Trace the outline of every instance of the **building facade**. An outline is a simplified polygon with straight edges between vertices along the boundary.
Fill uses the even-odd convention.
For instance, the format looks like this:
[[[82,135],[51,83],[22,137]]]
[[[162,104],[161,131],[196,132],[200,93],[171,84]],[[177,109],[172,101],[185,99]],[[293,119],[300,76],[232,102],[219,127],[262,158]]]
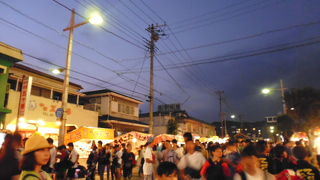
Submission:
[[[5,123],[6,129],[15,130],[17,120],[19,120],[19,131],[33,131],[37,130],[44,133],[58,134],[60,123],[55,114],[56,110],[61,107],[61,103],[63,84],[63,80],[61,79],[20,64],[15,64],[10,70],[9,74],[10,74],[8,82],[10,89],[7,97],[6,98],[6,107],[12,110],[12,112],[6,116]],[[79,98],[85,95],[79,92],[82,88],[81,86],[70,82],[69,90],[69,94],[67,112],[67,130],[72,130],[77,127],[84,126],[98,127],[98,113],[94,111],[86,110],[83,106],[79,105]],[[23,116],[21,116],[21,92],[25,93],[22,81],[27,77],[32,77],[32,81],[29,93],[29,97],[25,105],[25,109],[23,111]]]
[[[177,131],[178,135],[182,135],[186,132],[190,132],[196,136],[204,137],[208,137],[216,135],[215,128],[212,124],[206,122],[195,118],[190,116],[189,115],[186,111],[180,109],[180,105],[176,104],[171,104],[173,105],[160,105],[157,112],[154,112],[154,133],[155,135],[162,134],[166,134],[167,132],[167,125],[169,120],[174,120],[177,122],[178,126]],[[145,113],[140,115],[140,121],[145,123],[149,123],[150,119],[149,117],[149,113]]]
[[[113,91],[108,89],[103,89],[105,90],[101,90],[86,92],[84,92],[85,96],[81,98],[81,104],[83,104],[85,109],[95,111],[99,113],[99,127],[110,128],[115,129],[115,135],[118,136],[125,133],[133,131],[144,132],[148,132],[148,124],[139,121],[139,107],[142,102],[138,100],[124,95]]]
[[[6,114],[11,113],[11,109],[8,109],[6,106],[9,88],[9,86],[7,82],[8,80],[10,67],[11,68],[16,62],[23,61],[23,55],[21,50],[15,48],[4,43],[0,42],[0,127],[2,130],[5,126],[5,122]]]

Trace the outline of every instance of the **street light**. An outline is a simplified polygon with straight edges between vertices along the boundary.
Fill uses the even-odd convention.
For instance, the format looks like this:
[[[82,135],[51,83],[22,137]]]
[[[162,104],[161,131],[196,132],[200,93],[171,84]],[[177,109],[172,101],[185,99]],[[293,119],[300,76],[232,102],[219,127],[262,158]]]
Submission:
[[[59,130],[59,135],[58,142],[59,146],[64,144],[64,140],[66,129],[65,130],[66,120],[66,112],[68,100],[69,83],[70,79],[70,73],[72,57],[73,42],[74,36],[74,29],[81,26],[86,24],[89,23],[97,25],[102,23],[103,20],[101,16],[97,13],[93,13],[91,17],[87,20],[81,23],[77,24],[75,24],[75,17],[76,13],[74,9],[73,8],[70,24],[70,26],[62,30],[65,31],[69,31],[69,37],[67,53],[66,62],[66,67],[64,68],[65,74],[63,88],[62,106],[61,106],[63,110],[63,115],[60,120],[61,124]]]
[[[229,116],[233,119],[235,119],[236,116],[234,115]]]
[[[58,68],[56,69],[52,69],[51,72],[56,75],[60,74],[65,70],[62,68]]]
[[[268,88],[263,88],[265,89],[262,89],[261,93],[262,91],[262,94],[268,94],[272,91]]]
[[[284,92],[286,89],[285,87],[284,89],[283,80],[280,80],[280,87],[279,89],[275,88],[265,88],[261,90],[261,93],[267,95],[271,93],[271,91],[277,91],[275,90],[281,91],[281,96],[283,108],[283,114],[287,114],[287,110],[285,101]]]

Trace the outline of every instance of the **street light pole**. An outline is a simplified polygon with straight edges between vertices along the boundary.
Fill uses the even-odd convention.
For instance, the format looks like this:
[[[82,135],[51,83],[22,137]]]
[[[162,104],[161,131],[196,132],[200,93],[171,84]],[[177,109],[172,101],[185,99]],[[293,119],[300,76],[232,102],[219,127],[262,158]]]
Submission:
[[[66,131],[66,129],[65,127],[67,118],[66,111],[68,103],[68,93],[69,89],[70,73],[72,57],[73,41],[74,37],[75,21],[75,11],[73,8],[70,24],[69,33],[69,37],[67,53],[66,62],[65,74],[64,81],[63,90],[62,103],[63,115],[60,120],[61,120],[61,124],[59,129],[59,133],[58,142],[59,146],[64,144],[64,139]]]
[[[280,86],[281,94],[283,109],[283,114],[287,114],[287,111],[285,99],[285,90],[284,86],[283,81],[284,80],[280,79]]]

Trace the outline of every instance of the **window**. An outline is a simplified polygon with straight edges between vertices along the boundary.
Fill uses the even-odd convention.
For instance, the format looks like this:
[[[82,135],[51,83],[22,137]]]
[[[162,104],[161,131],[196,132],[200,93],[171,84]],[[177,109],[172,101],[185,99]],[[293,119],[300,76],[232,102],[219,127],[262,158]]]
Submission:
[[[118,104],[118,112],[121,113],[132,115],[134,114],[134,108],[131,106],[119,103]]]

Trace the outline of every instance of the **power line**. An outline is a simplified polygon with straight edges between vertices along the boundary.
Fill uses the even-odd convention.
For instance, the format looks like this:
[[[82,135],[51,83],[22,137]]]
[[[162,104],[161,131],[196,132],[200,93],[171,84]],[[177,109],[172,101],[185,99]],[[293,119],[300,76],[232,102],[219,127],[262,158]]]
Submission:
[[[312,45],[319,43],[320,43],[320,40],[315,40],[317,41],[308,42],[297,44],[291,45],[291,46],[276,48],[278,49],[273,49],[260,52],[255,52],[250,54],[244,55],[242,55],[235,57],[226,58],[218,60],[212,60],[216,58],[207,58],[198,60],[196,61],[201,61],[203,62],[198,62],[194,61],[188,63],[190,64],[179,65],[168,67],[166,68],[169,69],[174,69],[184,67],[188,67],[198,65],[209,64],[221,62],[232,61],[249,57],[257,56],[265,54],[273,53],[281,51],[283,51],[296,48]],[[207,60],[209,61],[204,61]]]
[[[175,83],[180,90],[181,88],[181,91],[189,95],[190,96],[182,87],[178,82],[169,72],[166,68],[156,56],[155,57],[156,61],[157,61],[168,75]]]
[[[85,2],[90,6],[94,6],[94,7],[102,10],[110,19],[111,20],[115,23],[114,26],[117,29],[126,35],[130,37],[136,41],[140,43],[141,42],[139,41],[144,39],[144,37],[131,28],[125,24],[123,24],[114,16],[110,12],[105,9],[99,8],[97,3],[96,3],[93,1],[89,0]],[[75,1],[85,8],[87,8],[86,7],[83,2],[82,2],[79,0],[73,0]],[[91,3],[90,5],[89,3],[90,1]],[[127,34],[130,33],[131,35]],[[139,39],[141,40],[136,40]],[[127,32],[124,32],[125,31]]]
[[[91,60],[92,59],[90,59],[75,52],[73,54],[79,57],[84,60],[96,65],[114,73],[120,77],[120,78],[125,80],[129,82],[135,82],[135,81],[127,77],[120,73],[119,73],[104,65]],[[53,42],[52,41],[45,38],[28,30],[23,28],[0,17],[0,21],[1,20],[6,23],[11,25],[18,29],[23,31],[34,36],[43,40],[59,48],[66,50],[66,48]],[[146,86],[144,84],[140,83],[139,83],[142,88],[146,89]],[[162,94],[164,94],[158,91],[156,91],[157,93]]]
[[[205,83],[203,84],[202,83],[203,83],[203,82],[201,78],[200,79],[194,74],[192,70],[191,70],[187,72],[186,71],[186,75],[190,77],[191,77],[192,80],[194,80],[194,82],[199,83],[201,84],[204,85],[204,87],[208,88],[209,90],[211,89],[207,87]],[[146,3],[145,4],[143,0],[140,1],[148,8],[146,9],[148,9],[154,14],[162,21],[165,22],[165,20],[149,6]],[[183,48],[182,44],[181,43],[175,35],[174,36],[174,37],[180,46]],[[170,38],[169,40],[174,47],[177,48],[173,42],[172,42]],[[168,45],[165,43],[164,43],[167,48],[170,49]],[[185,51],[188,56],[189,56],[191,60],[192,59],[189,54]],[[167,26],[172,33],[170,26],[167,25]],[[179,57],[175,54],[174,54],[177,58],[179,61]],[[184,55],[180,54],[182,58],[184,57],[182,56]]]
[[[206,58],[190,61],[188,63],[182,64],[172,64],[167,66],[166,68],[169,69],[175,69],[193,66],[198,65],[208,64],[225,62],[229,61],[233,61],[239,59],[243,59],[249,57],[257,56],[282,51],[311,45],[316,44],[320,42],[319,37],[320,39],[320,35],[315,37],[310,38],[294,43],[288,43],[260,49],[243,52],[229,55],[213,57]],[[130,73],[136,73],[133,71],[131,72],[127,72]],[[144,72],[148,72],[148,70],[144,70]],[[162,69],[156,69],[159,70],[164,70]]]
[[[177,21],[171,24],[177,24],[175,25],[183,24],[187,22],[188,23],[195,21],[198,21],[198,19],[201,19],[209,15],[213,15],[213,14],[217,13],[226,9],[232,8],[239,5],[242,5],[250,1],[251,0],[243,0],[245,1],[240,1],[240,2],[229,5],[226,6],[221,8],[222,9],[215,9],[215,10],[200,14],[201,15],[197,15],[193,17],[187,18]]]
[[[176,29],[179,29],[175,31],[176,34],[192,30],[204,27],[210,25],[215,24],[213,23],[223,22],[227,20],[229,20],[235,17],[239,17],[239,16],[251,13],[261,9],[263,9],[271,5],[272,5],[272,3],[266,4],[263,6],[262,7],[251,10],[250,9],[231,16],[216,20],[214,20],[220,17],[209,19],[212,20],[207,22],[205,21],[202,22],[200,21],[194,24],[191,24],[185,27],[180,27]],[[227,13],[228,16],[231,13]],[[199,24],[201,25],[198,25]],[[191,27],[188,27],[189,26]]]
[[[118,38],[136,47],[140,49],[144,49],[142,50],[146,49],[141,46],[121,36],[109,30],[102,26],[99,26],[102,30],[113,35]],[[51,0],[54,2],[66,9],[70,11],[71,13],[72,11],[73,10],[60,2],[56,0]],[[76,12],[77,15],[85,19],[88,19],[86,18],[82,15]]]
[[[187,51],[210,47],[214,46],[221,45],[229,43],[234,42],[251,39],[265,35],[272,34],[278,32],[285,31],[298,28],[307,26],[311,26],[315,25],[320,24],[320,21],[315,21],[311,22],[300,24],[293,25],[276,29],[269,30],[267,31],[254,34],[237,38],[218,42],[209,43],[193,47],[181,49],[173,51],[161,52],[156,55],[162,56],[160,55],[172,54],[186,50]],[[136,58],[131,58],[131,60],[139,60],[143,57],[138,57]]]
[[[140,68],[140,73],[139,73],[135,84],[133,90],[132,94],[134,94],[134,92],[137,86],[137,82],[139,82],[140,77],[145,63],[147,59],[146,57],[147,53],[147,52],[146,50],[145,57],[145,58]]]
[[[137,5],[135,4],[133,0],[129,0],[130,2],[131,3],[141,12],[150,20],[153,22],[157,22],[150,16],[142,9]]]
[[[149,23],[134,11],[123,2],[121,1],[123,0],[119,0],[120,3],[125,7],[133,14],[137,17],[139,18],[137,19],[139,19],[147,25],[149,24]]]

